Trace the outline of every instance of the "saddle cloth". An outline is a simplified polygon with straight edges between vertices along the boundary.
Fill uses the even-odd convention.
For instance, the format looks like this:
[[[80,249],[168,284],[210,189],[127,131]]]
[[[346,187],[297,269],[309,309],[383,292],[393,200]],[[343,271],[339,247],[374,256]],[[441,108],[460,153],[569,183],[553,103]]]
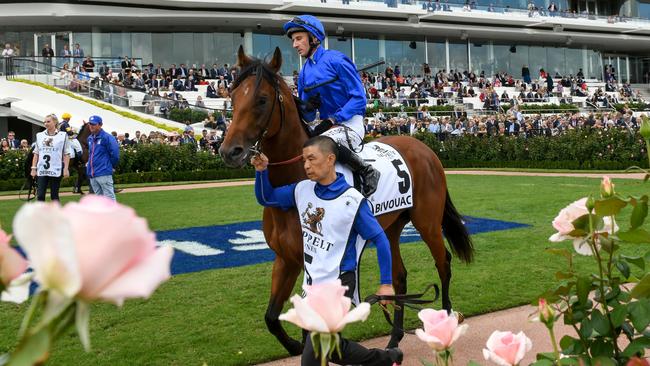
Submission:
[[[411,174],[407,165],[403,157],[392,146],[378,142],[371,142],[363,145],[363,148],[359,155],[381,173],[380,179],[377,191],[367,199],[372,211],[375,216],[401,209],[413,207],[413,194]],[[337,164],[337,170],[343,174],[349,184],[354,185],[353,173],[346,167]]]

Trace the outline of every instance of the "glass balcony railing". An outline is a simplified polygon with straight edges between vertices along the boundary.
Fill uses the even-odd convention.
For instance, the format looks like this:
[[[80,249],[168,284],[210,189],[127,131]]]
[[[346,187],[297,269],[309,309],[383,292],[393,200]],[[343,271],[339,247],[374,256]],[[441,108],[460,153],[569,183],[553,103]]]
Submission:
[[[229,98],[207,98],[203,101],[199,91],[179,92],[172,90],[152,88],[146,88],[144,83],[137,83],[143,87],[127,86],[109,81],[95,72],[91,73],[83,71],[65,70],[48,62],[43,62],[30,58],[9,58],[3,60],[5,65],[0,64],[5,72],[7,79],[20,79],[33,81],[116,106],[158,117],[188,124],[203,123],[206,128],[216,128],[231,112],[231,104]],[[124,77],[129,77],[125,72]]]
[[[618,14],[606,15],[596,15],[592,12],[578,11],[574,11],[570,9],[564,8],[554,12],[549,11],[547,7],[537,3],[530,11],[526,3],[522,2],[523,6],[506,6],[491,2],[481,1],[482,5],[477,5],[475,1],[456,0],[442,1],[436,3],[435,1],[409,0],[326,0],[326,4],[347,4],[355,6],[366,4],[366,5],[376,7],[382,4],[390,8],[415,9],[425,10],[432,13],[439,12],[485,12],[507,14],[517,14],[530,17],[555,18],[559,20],[564,19],[582,19],[596,21],[607,24],[620,23],[638,23],[643,26],[650,26],[650,20],[645,18],[629,17],[624,15],[620,16]],[[307,0],[311,2],[322,4],[321,0]],[[306,0],[295,0],[304,3]]]

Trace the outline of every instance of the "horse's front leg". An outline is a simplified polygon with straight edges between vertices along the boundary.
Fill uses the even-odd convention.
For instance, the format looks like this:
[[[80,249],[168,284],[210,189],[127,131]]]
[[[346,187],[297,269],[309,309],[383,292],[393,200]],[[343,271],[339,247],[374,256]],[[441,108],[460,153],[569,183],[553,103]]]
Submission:
[[[290,337],[286,332],[278,318],[282,311],[284,304],[289,298],[301,269],[299,265],[292,266],[286,263],[280,256],[276,256],[273,267],[272,276],[272,283],[270,299],[265,316],[265,321],[268,329],[291,355],[298,355],[302,354],[303,347],[302,343]]]

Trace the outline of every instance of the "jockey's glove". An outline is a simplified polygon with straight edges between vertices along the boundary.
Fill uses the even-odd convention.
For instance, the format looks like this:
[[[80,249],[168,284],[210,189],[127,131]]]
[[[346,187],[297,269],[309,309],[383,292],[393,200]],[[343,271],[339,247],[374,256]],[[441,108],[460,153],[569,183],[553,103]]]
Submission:
[[[323,120],[314,128],[312,136],[316,136],[320,135],[328,130],[333,126],[334,126],[334,122],[332,120],[328,118]]]
[[[308,100],[304,102],[304,107],[307,112],[312,112],[320,108],[321,104],[321,98],[320,93],[318,93],[308,98]]]

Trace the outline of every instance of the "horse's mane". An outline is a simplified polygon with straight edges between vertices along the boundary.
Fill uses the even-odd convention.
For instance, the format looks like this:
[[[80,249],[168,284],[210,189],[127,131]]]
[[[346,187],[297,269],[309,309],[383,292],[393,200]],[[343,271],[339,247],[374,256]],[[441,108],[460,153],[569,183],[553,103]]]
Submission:
[[[254,96],[256,96],[261,84],[261,80],[265,80],[272,84],[272,85],[276,91],[281,93],[283,88],[288,88],[288,86],[282,77],[272,69],[270,65],[263,60],[252,57],[249,63],[239,71],[238,75],[231,85],[231,92],[237,88],[243,81],[252,75],[256,76]],[[300,124],[308,136],[311,136],[311,132],[308,125],[302,122],[304,118],[302,111],[298,104],[303,101],[291,94],[293,101],[296,105],[296,109],[299,115]]]

